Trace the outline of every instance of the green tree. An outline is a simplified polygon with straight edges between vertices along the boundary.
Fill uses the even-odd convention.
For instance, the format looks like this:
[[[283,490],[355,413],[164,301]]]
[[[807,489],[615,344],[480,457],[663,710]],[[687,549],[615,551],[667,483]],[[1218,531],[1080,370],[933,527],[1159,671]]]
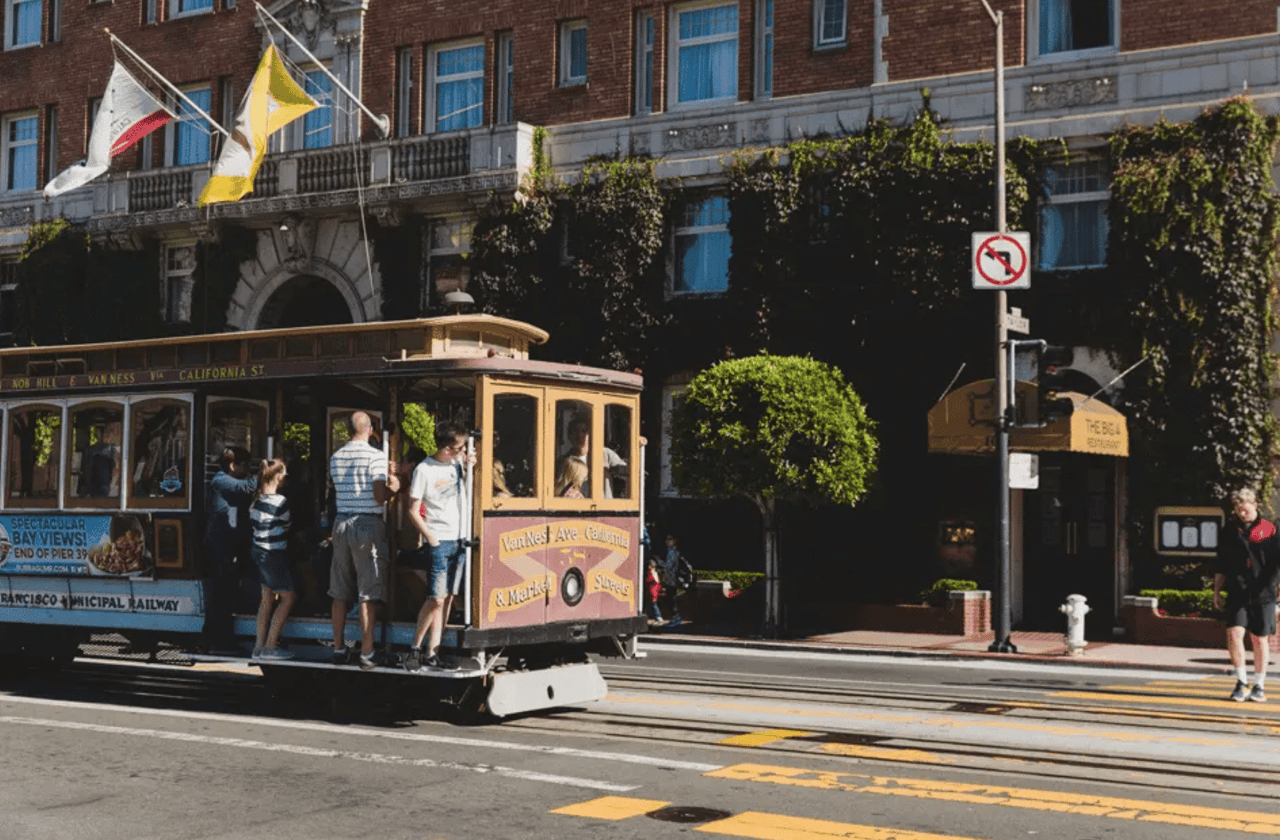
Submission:
[[[776,517],[779,498],[807,503],[855,504],[866,494],[876,463],[878,445],[873,421],[867,416],[862,401],[837,369],[811,358],[764,355],[727,361],[702,372],[690,382],[673,416],[671,453],[675,482],[685,491],[712,498],[745,497],[755,504],[763,517],[765,565],[765,632],[770,635],[778,632],[780,611]]]

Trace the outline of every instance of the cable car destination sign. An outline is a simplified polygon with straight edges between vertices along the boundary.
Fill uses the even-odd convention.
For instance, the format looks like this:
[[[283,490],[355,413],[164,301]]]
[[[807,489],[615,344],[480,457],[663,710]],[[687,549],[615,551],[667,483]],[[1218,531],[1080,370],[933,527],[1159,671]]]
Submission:
[[[1031,245],[1029,232],[1003,232],[972,233],[973,288],[1001,290],[1010,289],[1025,289],[1030,287],[1029,260]]]

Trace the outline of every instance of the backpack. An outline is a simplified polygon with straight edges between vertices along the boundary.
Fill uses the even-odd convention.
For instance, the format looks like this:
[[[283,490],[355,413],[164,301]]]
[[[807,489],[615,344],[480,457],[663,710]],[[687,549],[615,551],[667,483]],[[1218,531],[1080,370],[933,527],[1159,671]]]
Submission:
[[[696,581],[696,576],[692,567],[682,554],[678,559],[675,575],[676,584],[677,588],[682,590],[691,588]]]

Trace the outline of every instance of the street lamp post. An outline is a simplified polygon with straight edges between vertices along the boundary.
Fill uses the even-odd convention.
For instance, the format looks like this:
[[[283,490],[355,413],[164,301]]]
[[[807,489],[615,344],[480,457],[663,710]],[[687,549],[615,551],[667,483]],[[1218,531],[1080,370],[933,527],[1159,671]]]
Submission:
[[[1011,653],[1017,651],[1011,640],[1010,559],[1009,435],[1011,423],[1008,382],[1010,374],[1006,358],[1007,334],[1007,293],[1003,289],[996,291],[996,340],[995,344],[996,372],[994,387],[996,394],[996,431],[999,537],[994,639],[988,649],[992,652]],[[1002,235],[1007,232],[1006,215],[1004,94],[1003,39],[1003,13],[993,10],[987,0],[981,2],[995,25],[995,220],[997,232]]]

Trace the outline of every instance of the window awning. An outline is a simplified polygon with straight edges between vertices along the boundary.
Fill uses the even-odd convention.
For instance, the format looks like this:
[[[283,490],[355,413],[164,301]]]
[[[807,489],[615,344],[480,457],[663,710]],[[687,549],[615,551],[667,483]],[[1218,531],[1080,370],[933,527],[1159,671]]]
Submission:
[[[1025,452],[1059,451],[1128,457],[1127,421],[1123,414],[1102,402],[1077,392],[1063,392],[1061,396],[1071,398],[1076,408],[1070,417],[1056,419],[1044,427],[1015,429],[1010,433],[1010,450]],[[930,452],[977,455],[986,455],[995,453],[994,402],[993,381],[988,379],[974,382],[954,390],[928,412],[928,447]],[[1038,393],[1035,383],[1020,381],[1015,385],[1019,418],[1033,417]]]

